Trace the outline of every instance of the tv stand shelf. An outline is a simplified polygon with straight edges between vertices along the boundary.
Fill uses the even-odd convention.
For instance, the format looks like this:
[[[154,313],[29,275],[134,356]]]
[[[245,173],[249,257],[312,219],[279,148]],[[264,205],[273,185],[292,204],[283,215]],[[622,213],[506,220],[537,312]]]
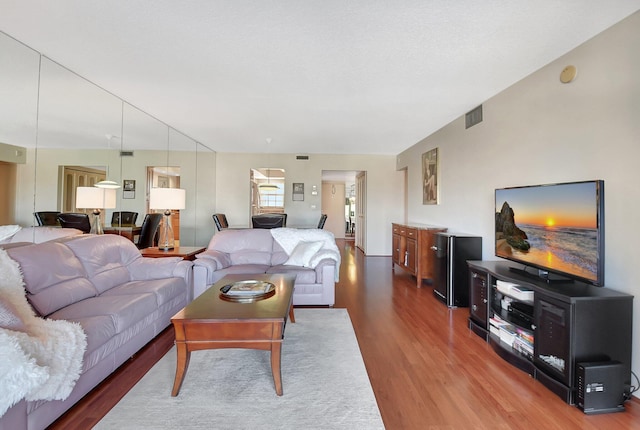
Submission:
[[[575,404],[577,390],[576,373],[578,363],[617,361],[623,364],[624,384],[628,387],[631,383],[632,307],[633,296],[607,288],[597,287],[578,281],[563,282],[559,281],[549,282],[510,270],[514,263],[502,261],[468,261],[470,277],[470,307],[469,328],[487,341],[498,355],[513,365],[530,374],[553,392],[570,404]],[[514,284],[533,290],[533,302],[522,300],[496,287],[498,281]]]

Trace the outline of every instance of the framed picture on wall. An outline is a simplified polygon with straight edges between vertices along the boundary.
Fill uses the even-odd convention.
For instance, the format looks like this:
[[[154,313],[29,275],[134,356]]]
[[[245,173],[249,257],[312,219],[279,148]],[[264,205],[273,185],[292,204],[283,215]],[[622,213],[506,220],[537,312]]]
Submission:
[[[123,180],[123,198],[126,199],[134,199],[135,197],[135,180],[125,180],[127,179]]]
[[[422,154],[422,167],[423,189],[423,205],[431,205],[438,204],[439,193],[438,184],[438,147]]]
[[[304,201],[304,183],[293,183],[293,187],[292,198],[293,201]]]
[[[126,178],[123,182],[123,190],[130,191],[135,191],[135,180],[126,180]]]

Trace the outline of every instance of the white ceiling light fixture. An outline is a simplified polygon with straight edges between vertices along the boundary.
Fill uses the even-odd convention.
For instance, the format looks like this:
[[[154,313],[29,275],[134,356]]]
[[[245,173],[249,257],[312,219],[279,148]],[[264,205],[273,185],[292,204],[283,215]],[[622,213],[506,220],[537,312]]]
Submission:
[[[94,184],[94,187],[100,188],[111,189],[116,189],[120,188],[120,186],[117,182],[108,180],[104,180]]]

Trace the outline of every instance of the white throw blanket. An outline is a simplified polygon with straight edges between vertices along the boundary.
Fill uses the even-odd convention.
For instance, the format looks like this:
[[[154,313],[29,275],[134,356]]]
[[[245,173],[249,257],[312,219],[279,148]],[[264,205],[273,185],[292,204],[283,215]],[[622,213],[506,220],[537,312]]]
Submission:
[[[336,261],[335,282],[339,282],[339,275],[341,259],[339,250],[336,244],[334,235],[329,231],[317,229],[274,228],[270,231],[275,241],[283,248],[287,255],[291,255],[296,246],[301,242],[315,242],[319,241],[323,242],[323,246],[311,259],[310,267],[315,267],[324,258],[330,259]]]
[[[0,225],[0,243],[8,242],[21,228],[19,225]]]
[[[79,324],[60,320],[49,320],[36,316],[26,299],[23,280],[18,263],[11,259],[5,251],[0,248],[0,317],[5,326],[0,326],[0,385],[2,393],[0,397],[0,417],[11,406],[24,398],[28,400],[63,400],[68,397],[81,373],[83,355],[87,345],[86,336]]]

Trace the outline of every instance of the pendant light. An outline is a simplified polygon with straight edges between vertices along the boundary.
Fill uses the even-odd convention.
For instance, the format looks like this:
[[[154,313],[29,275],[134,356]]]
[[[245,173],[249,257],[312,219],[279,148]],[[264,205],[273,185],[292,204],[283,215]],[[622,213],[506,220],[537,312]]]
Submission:
[[[116,182],[111,180],[105,179],[94,184],[94,187],[108,189],[117,189],[121,186]],[[108,149],[111,149],[111,143],[112,139],[119,139],[118,135],[117,137],[110,134],[106,134],[105,136],[108,140]],[[106,175],[108,179],[109,173],[109,166],[107,166],[107,170]]]
[[[275,184],[271,184],[270,181],[270,168],[267,168],[267,183],[265,184],[261,184],[259,185],[259,189],[265,191],[276,191],[280,188]]]

